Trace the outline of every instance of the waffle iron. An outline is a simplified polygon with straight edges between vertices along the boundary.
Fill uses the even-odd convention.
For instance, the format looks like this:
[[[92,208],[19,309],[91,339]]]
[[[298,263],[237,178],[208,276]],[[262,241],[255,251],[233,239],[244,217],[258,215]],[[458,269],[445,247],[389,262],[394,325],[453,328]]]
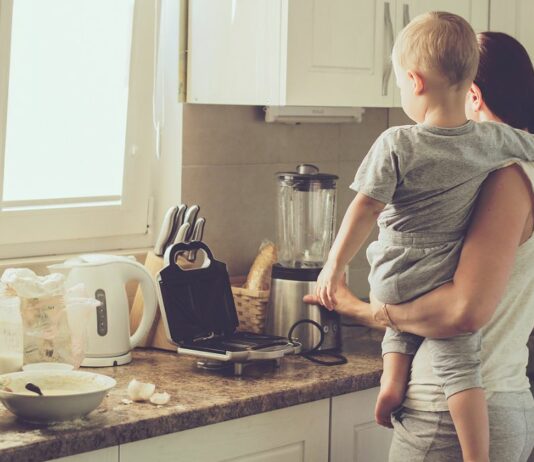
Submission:
[[[173,245],[169,252],[169,264],[156,274],[156,284],[160,309],[168,340],[177,346],[177,353],[199,357],[199,367],[214,368],[218,366],[233,365],[235,375],[242,375],[244,365],[257,361],[273,360],[278,364],[285,355],[298,353],[301,345],[284,337],[235,331],[239,324],[226,265],[222,262],[215,260],[207,245],[199,241],[187,243],[178,243]],[[181,254],[192,252],[198,256],[192,265]]]

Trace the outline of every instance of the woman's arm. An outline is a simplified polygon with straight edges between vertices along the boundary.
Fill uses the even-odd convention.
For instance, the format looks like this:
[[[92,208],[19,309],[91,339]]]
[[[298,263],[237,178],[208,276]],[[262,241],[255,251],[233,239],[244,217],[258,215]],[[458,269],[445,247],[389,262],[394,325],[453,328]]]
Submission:
[[[446,337],[478,330],[490,320],[504,292],[513,267],[517,247],[532,234],[532,190],[528,179],[519,166],[514,165],[492,173],[484,183],[462,251],[458,266],[452,281],[410,302],[399,305],[387,305],[387,311],[392,321],[400,330],[428,337]],[[384,314],[374,302],[375,321],[387,325]]]

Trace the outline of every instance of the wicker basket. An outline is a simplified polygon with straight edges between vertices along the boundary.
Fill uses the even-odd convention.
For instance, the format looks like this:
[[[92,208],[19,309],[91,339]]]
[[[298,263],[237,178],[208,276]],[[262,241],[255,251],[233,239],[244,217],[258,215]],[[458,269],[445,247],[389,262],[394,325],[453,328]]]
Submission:
[[[266,314],[270,291],[268,290],[254,290],[246,289],[242,287],[247,277],[236,277],[231,279],[231,287],[239,321],[238,331],[243,331],[257,333],[264,333]]]

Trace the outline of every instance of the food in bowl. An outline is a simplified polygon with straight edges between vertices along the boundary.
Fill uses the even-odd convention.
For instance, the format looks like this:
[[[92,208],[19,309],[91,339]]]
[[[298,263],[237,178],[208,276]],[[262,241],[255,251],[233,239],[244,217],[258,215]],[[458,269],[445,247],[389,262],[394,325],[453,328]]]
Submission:
[[[34,370],[0,375],[0,400],[6,408],[22,420],[34,423],[52,423],[75,419],[86,416],[100,405],[107,392],[117,384],[113,378],[104,375],[81,371],[66,371]],[[42,393],[42,397],[27,388],[28,383],[37,386]]]

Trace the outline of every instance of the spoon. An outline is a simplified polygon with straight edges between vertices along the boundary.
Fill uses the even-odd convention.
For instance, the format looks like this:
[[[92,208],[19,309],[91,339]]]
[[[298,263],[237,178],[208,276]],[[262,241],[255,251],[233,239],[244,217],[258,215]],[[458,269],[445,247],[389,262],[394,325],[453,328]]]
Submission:
[[[27,383],[25,386],[25,387],[28,391],[33,392],[39,395],[39,396],[43,396],[43,394],[40,388],[36,385],[31,383]]]

